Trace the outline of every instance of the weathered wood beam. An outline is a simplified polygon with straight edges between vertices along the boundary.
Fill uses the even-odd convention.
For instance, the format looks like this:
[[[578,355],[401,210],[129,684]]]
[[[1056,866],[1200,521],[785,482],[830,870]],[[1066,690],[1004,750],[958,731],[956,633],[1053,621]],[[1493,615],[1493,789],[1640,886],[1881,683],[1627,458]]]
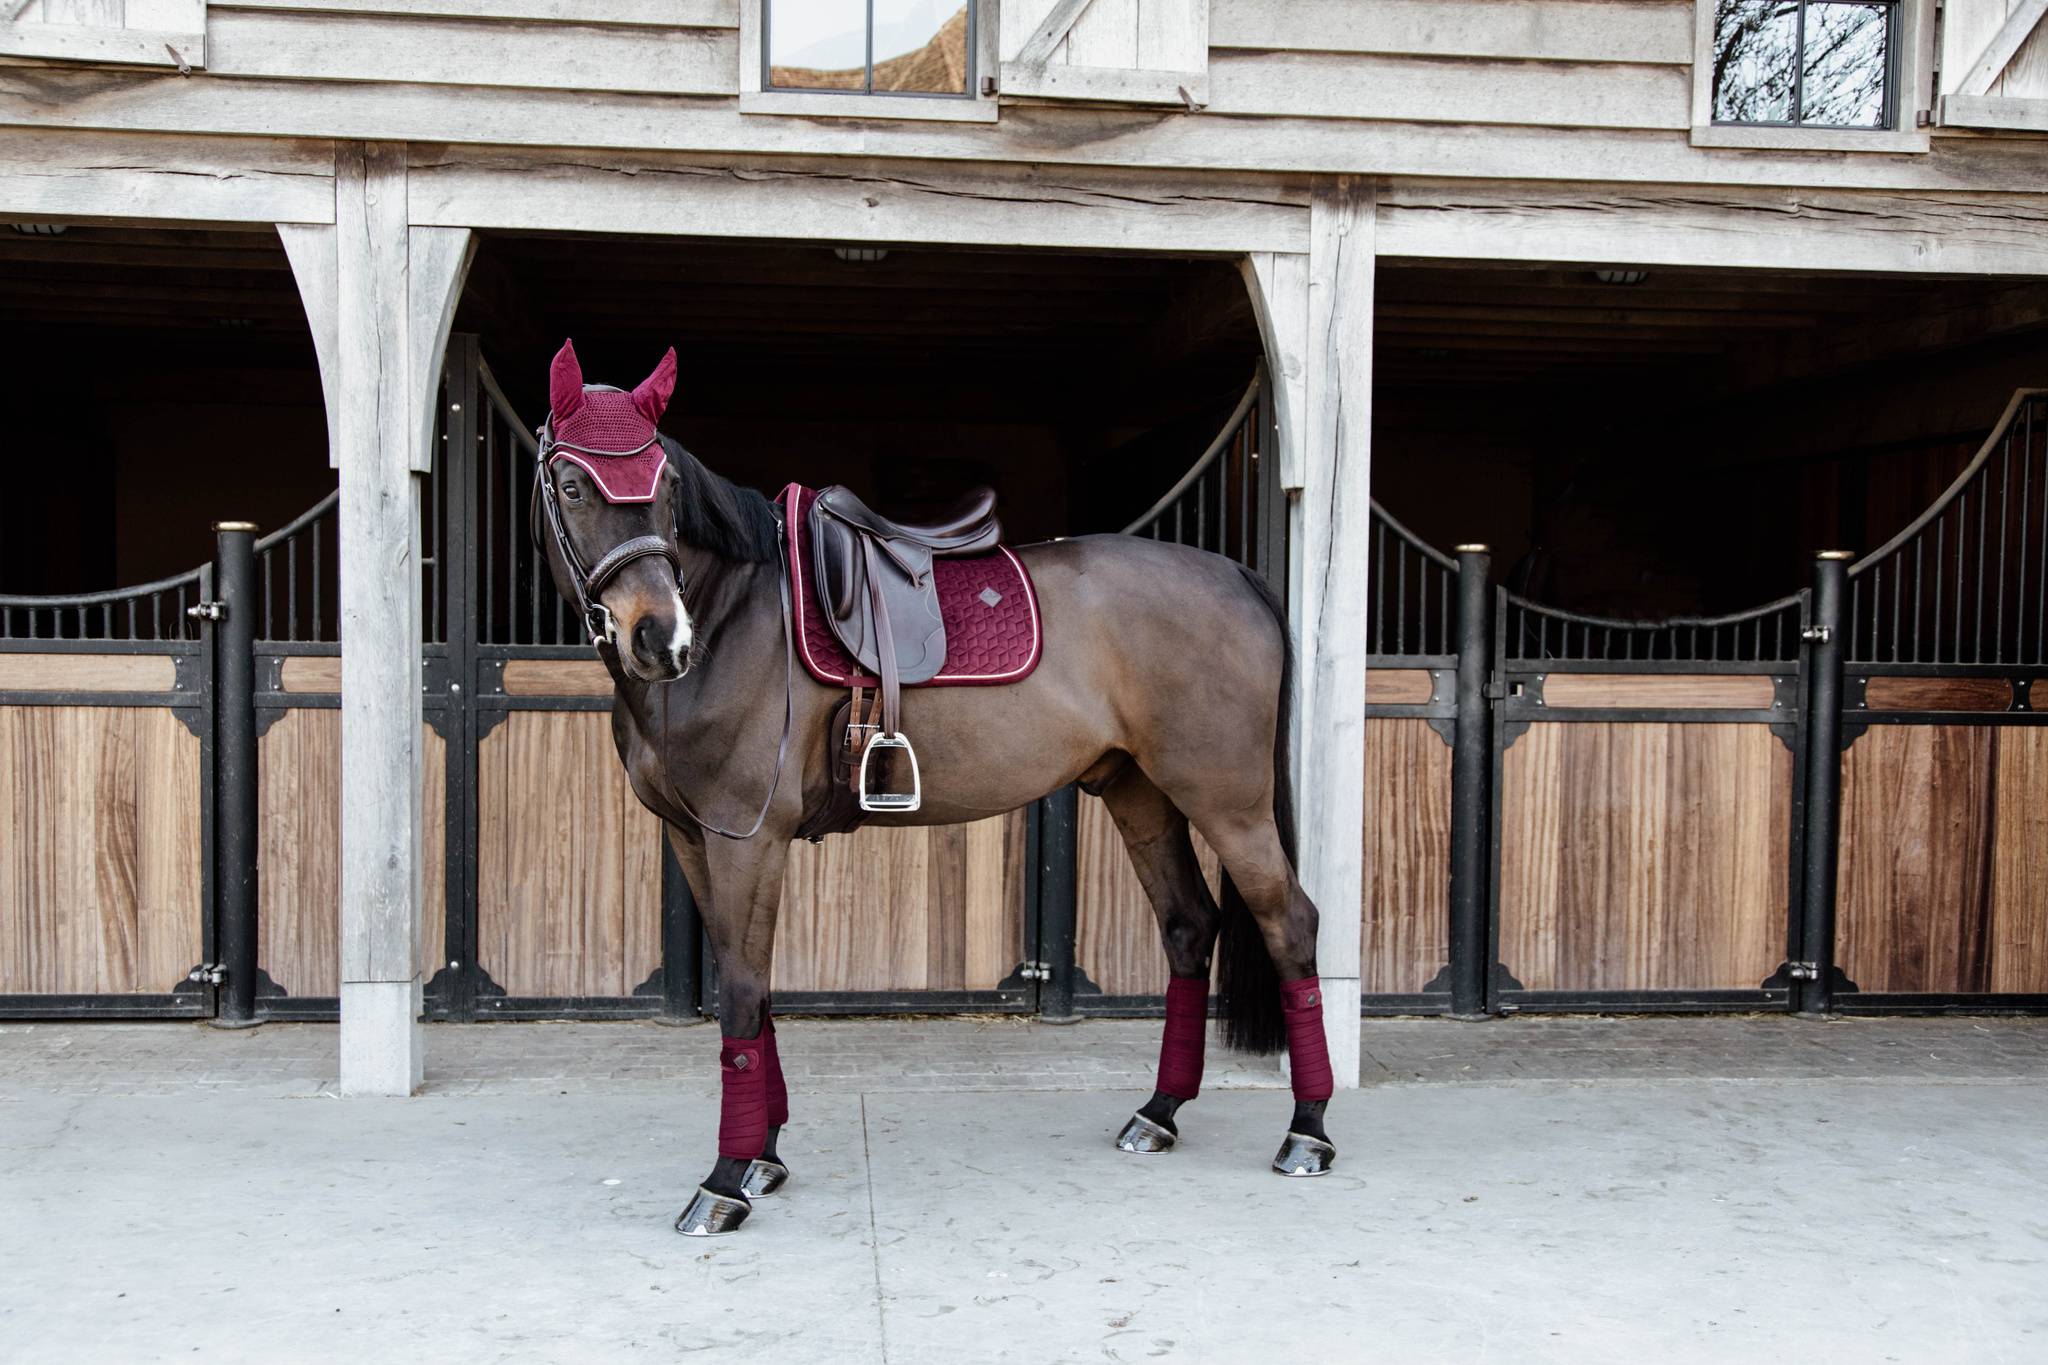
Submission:
[[[1154,251],[1199,255],[1297,249],[1306,245],[1306,193],[1298,186],[1234,176],[1152,177],[1044,167],[933,167],[858,161],[804,163],[653,156],[635,152],[604,155],[487,152],[450,148],[417,150],[410,174],[410,204],[415,224],[632,233],[717,231],[721,236]]]
[[[281,138],[234,138],[82,133],[46,128],[10,131],[0,142],[0,205],[10,214],[86,219],[224,222],[332,221],[334,209],[332,143]]]
[[[1329,0],[1210,0],[1212,47],[1323,52],[1355,52],[1582,63],[1643,62],[1689,65],[1693,59],[1693,15],[1690,3],[1611,1],[1591,5],[1579,0],[1527,0],[1508,7],[1495,0]]]
[[[1294,609],[1299,651],[1301,724],[1299,873],[1304,886],[1322,911],[1317,953],[1330,1055],[1340,1087],[1359,1084],[1360,944],[1365,747],[1366,604],[1368,597],[1375,205],[1371,183],[1357,177],[1335,177],[1316,182],[1311,206],[1302,491],[1296,504],[1297,532],[1291,553],[1301,561]]]

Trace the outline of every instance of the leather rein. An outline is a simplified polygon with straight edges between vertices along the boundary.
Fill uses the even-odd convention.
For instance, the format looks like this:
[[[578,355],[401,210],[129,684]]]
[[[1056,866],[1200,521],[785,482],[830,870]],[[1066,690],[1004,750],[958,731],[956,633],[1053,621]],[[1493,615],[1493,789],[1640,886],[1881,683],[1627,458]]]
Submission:
[[[611,548],[587,569],[569,535],[549,469],[558,449],[594,456],[633,455],[648,447],[633,451],[598,451],[557,441],[553,436],[551,419],[540,427],[533,502],[545,511],[545,519],[578,601],[577,605],[600,658],[607,646],[618,652],[612,615],[598,598],[626,566],[642,558],[659,557],[666,561],[675,575],[679,597],[686,594],[687,585],[675,537],[650,534],[631,538]],[[792,603],[783,537],[778,534],[778,584],[782,633],[785,647],[785,714],[771,781],[760,808],[750,826],[744,832],[727,829],[700,816],[678,790],[670,792],[684,813],[705,831],[732,840],[750,839],[761,831],[785,770],[793,731],[795,658]],[[667,692],[661,692],[661,728],[665,750],[671,733]]]

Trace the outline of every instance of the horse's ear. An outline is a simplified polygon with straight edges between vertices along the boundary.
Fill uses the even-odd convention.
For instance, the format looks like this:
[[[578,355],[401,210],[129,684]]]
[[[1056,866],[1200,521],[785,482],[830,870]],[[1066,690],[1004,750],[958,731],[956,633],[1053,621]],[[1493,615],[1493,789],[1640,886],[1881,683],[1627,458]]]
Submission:
[[[584,400],[582,371],[571,340],[566,340],[552,362],[550,380],[550,403],[553,416],[558,421],[566,418],[582,405]]]
[[[665,411],[674,390],[676,379],[676,354],[674,348],[670,347],[649,377],[634,389],[631,396],[636,409],[651,422],[657,422]]]

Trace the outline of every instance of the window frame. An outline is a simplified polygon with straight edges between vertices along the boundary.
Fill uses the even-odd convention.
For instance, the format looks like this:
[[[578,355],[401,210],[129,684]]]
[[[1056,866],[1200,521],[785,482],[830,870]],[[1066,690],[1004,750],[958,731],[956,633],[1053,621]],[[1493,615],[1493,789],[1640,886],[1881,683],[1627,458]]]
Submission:
[[[999,31],[997,0],[969,0],[970,88],[965,96],[932,92],[875,92],[771,88],[768,84],[769,57],[765,0],[740,0],[740,107],[741,113],[964,122],[994,122],[998,116],[999,95],[989,89],[989,78],[998,72],[997,43]]]
[[[159,0],[156,4],[140,7],[136,17],[144,20],[185,19],[178,27],[148,26],[133,23],[81,25],[51,22],[41,17],[25,21],[19,16],[30,7],[31,0],[0,0],[0,56],[114,65],[174,68],[184,72],[205,68],[205,0]]]
[[[1696,19],[1691,145],[1708,148],[1878,152],[1895,154],[1929,151],[1931,144],[1930,130],[1924,122],[1931,107],[1931,64],[1935,0],[1890,0],[1892,12],[1886,83],[1886,102],[1892,127],[1864,129],[1802,123],[1716,123],[1713,118],[1713,69],[1715,24],[1721,0],[1695,0]]]

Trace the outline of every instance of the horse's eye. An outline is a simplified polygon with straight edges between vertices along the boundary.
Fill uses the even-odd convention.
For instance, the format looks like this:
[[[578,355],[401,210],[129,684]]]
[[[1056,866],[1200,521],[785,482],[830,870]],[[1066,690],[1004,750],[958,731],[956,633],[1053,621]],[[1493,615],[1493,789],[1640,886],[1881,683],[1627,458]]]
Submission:
[[[581,501],[582,492],[579,484],[572,480],[563,482],[560,491],[565,499],[572,502]]]

